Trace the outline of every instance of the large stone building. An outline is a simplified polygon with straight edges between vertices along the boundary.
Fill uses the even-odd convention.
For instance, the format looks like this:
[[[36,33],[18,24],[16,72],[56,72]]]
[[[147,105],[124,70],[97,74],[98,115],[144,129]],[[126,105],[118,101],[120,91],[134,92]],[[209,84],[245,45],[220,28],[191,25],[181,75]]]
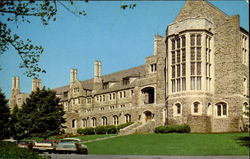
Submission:
[[[242,130],[246,118],[243,114],[245,106],[249,104],[249,67],[248,55],[249,49],[248,43],[249,37],[247,31],[240,27],[240,20],[239,15],[229,16],[206,1],[194,1],[188,0],[174,21],[166,28],[166,35],[162,36],[158,35],[154,37],[154,52],[152,56],[146,58],[144,65],[126,70],[106,75],[102,75],[102,65],[100,61],[94,61],[94,78],[84,81],[77,80],[77,69],[70,70],[70,84],[65,86],[54,89],[60,97],[66,111],[67,127],[66,131],[75,133],[78,128],[93,127],[101,125],[116,125],[131,121],[135,123],[120,133],[126,134],[136,132],[150,132],[157,126],[163,125],[180,124],[189,124],[192,132],[233,132]],[[20,93],[19,86],[19,78],[14,76],[11,101],[11,105],[18,104],[20,105],[28,95]],[[33,90],[41,86],[41,81],[37,79],[32,82]]]

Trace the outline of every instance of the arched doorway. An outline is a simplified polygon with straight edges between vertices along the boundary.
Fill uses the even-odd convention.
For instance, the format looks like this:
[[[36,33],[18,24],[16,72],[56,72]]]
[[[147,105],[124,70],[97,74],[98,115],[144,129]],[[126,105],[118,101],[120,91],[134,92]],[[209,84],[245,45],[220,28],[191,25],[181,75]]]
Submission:
[[[155,102],[155,92],[153,87],[147,87],[145,88],[144,88],[141,90],[142,96],[143,94],[142,99],[144,104],[151,104]]]
[[[146,122],[151,120],[152,118],[152,112],[148,111],[146,111],[144,112],[145,116],[145,120]]]

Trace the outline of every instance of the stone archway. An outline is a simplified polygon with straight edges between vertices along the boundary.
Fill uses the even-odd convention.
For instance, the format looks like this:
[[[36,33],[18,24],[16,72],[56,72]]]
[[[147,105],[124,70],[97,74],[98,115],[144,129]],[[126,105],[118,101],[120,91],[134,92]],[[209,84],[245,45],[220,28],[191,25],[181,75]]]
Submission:
[[[153,117],[152,112],[150,111],[146,111],[144,112],[145,118],[145,122],[150,121]]]

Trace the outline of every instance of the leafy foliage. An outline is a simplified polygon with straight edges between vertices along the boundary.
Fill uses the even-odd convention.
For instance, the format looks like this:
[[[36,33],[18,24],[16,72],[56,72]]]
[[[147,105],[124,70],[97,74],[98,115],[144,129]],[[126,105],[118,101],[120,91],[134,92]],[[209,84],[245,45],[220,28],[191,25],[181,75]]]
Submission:
[[[30,22],[31,17],[35,17],[40,18],[42,25],[48,25],[51,18],[54,22],[56,19],[56,15],[58,11],[58,4],[62,6],[69,11],[74,14],[82,15],[86,15],[85,11],[74,11],[69,8],[68,5],[74,5],[73,1],[69,1],[67,6],[64,2],[55,0],[53,1],[46,0],[40,1],[30,0],[28,1],[0,1],[0,55],[9,49],[10,46],[14,48],[17,52],[21,59],[20,68],[25,68],[26,70],[25,74],[29,77],[33,76],[37,76],[40,72],[44,73],[47,72],[39,67],[38,63],[41,55],[44,51],[44,48],[41,46],[33,45],[30,39],[22,40],[17,34],[13,34],[10,28],[11,25],[15,24],[17,28],[20,22],[32,23]]]
[[[0,140],[3,139],[8,138],[9,136],[9,125],[10,111],[8,105],[7,106],[8,100],[5,99],[5,95],[1,92],[1,88],[0,90]]]
[[[9,142],[1,142],[0,140],[0,158],[5,159],[47,159],[44,157],[39,155],[31,150],[17,147],[17,145],[13,143]]]
[[[107,129],[106,126],[99,126],[95,127],[95,133],[98,134],[106,134],[107,133]]]
[[[190,129],[189,125],[185,124],[181,125],[174,125],[164,126],[160,126],[155,128],[155,133],[190,133],[191,129]]]
[[[78,129],[77,132],[79,134],[90,135],[94,135],[95,133],[95,129],[92,127],[88,127],[90,128]]]
[[[14,137],[12,138],[17,138],[16,135],[17,134],[15,126],[18,121],[17,116],[18,110],[19,110],[17,105],[15,105],[12,111],[10,120],[9,124],[10,123],[9,125],[10,129],[10,136]]]
[[[36,91],[32,92],[30,96],[26,101],[22,107],[22,109],[17,113],[17,117],[18,121],[15,126],[15,130],[17,131],[17,139],[21,139],[31,137],[39,137],[48,138],[49,136],[56,135],[60,134],[63,127],[62,124],[65,123],[65,118],[64,120],[63,116],[65,113],[63,109],[63,106],[59,104],[59,99],[54,92],[48,89],[48,90],[44,88],[41,90],[37,89]]]

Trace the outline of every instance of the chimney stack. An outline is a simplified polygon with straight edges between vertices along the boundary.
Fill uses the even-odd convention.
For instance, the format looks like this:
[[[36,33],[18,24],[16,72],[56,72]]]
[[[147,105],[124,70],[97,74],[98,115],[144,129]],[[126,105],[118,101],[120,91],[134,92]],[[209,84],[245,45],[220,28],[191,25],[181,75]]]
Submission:
[[[33,78],[32,81],[32,91],[36,91],[37,89],[41,89],[42,86],[41,81],[41,80],[37,78]]]
[[[155,35],[154,40],[154,55],[157,55],[158,50],[158,46],[160,39],[161,41],[161,36],[157,35]]]
[[[70,72],[70,80],[71,84],[75,82],[77,79],[77,69],[71,69]]]
[[[102,81],[101,77],[102,67],[101,61],[96,60],[95,62],[94,60],[94,83],[101,83]]]
[[[14,76],[12,79],[12,90],[19,90],[20,89],[19,86],[19,77],[18,76]]]

